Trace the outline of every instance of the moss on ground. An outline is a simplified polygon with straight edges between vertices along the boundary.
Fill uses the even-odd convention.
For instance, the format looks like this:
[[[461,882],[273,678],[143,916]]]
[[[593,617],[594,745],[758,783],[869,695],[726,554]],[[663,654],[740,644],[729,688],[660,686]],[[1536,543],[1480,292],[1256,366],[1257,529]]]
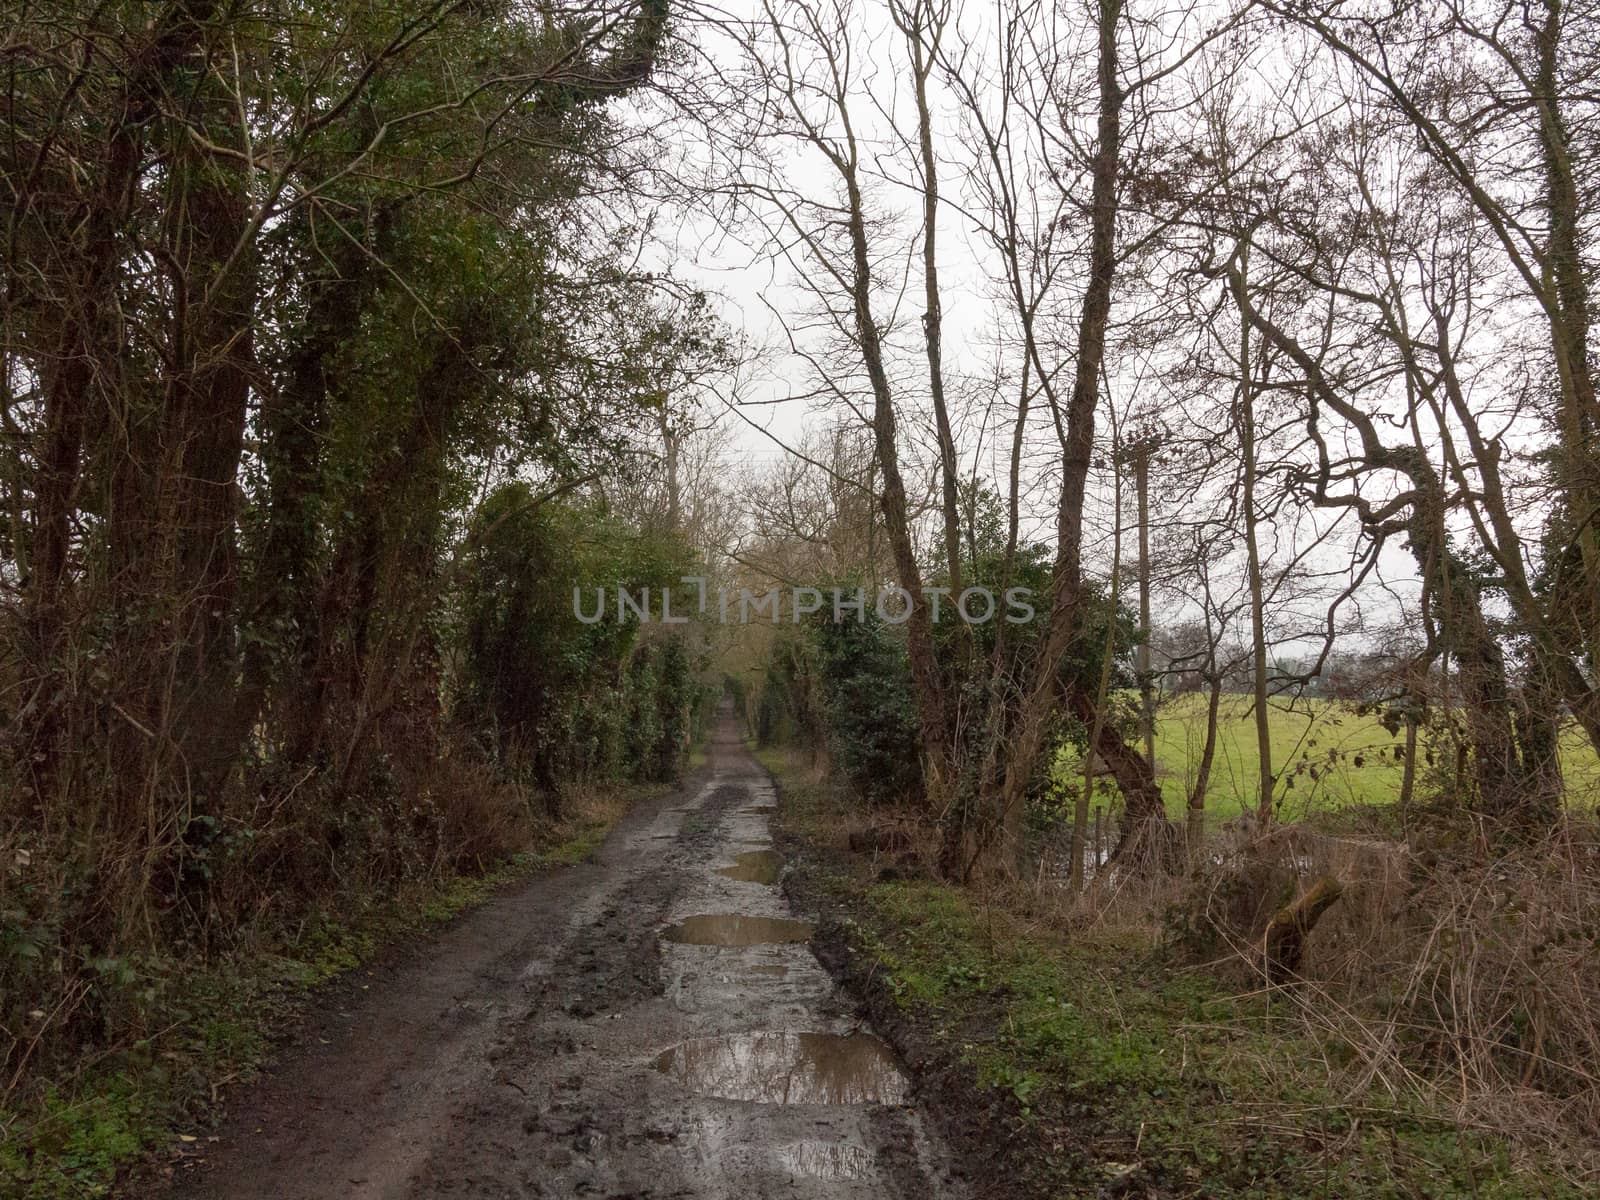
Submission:
[[[172,1000],[171,1023],[160,1037],[120,1048],[83,1067],[72,1081],[35,1092],[13,1108],[0,1104],[0,1196],[10,1200],[79,1200],[108,1194],[120,1170],[157,1146],[198,1142],[203,1115],[222,1086],[252,1077],[269,1056],[274,1034],[291,1027],[317,989],[367,963],[383,947],[420,935],[487,901],[500,890],[553,866],[589,860],[626,806],[617,803],[558,829],[558,841],[516,856],[486,874],[443,879],[353,915],[329,916],[308,926],[287,946],[188,974],[173,968],[168,984]]]
[[[980,905],[957,889],[930,884],[871,885],[859,894],[869,916],[852,931],[858,951],[875,959],[897,1004],[933,1026],[984,1087],[1007,1090],[1047,1142],[1071,1147],[1056,1166],[1064,1185],[1102,1184],[1133,1176],[1169,1195],[1228,1197],[1518,1197],[1580,1195],[1551,1176],[1514,1167],[1513,1148],[1489,1134],[1462,1130],[1380,1092],[1346,1094],[1308,1067],[1324,1059],[1321,1048],[1294,1034],[1291,1021],[1274,1022],[1265,996],[1234,997],[1198,975],[1176,970],[1154,946],[1136,941],[1065,940],[1006,911]]]
[[[1357,1090],[1340,1068],[1339,1048],[1318,1045],[1265,994],[1235,995],[1201,972],[1180,968],[1149,935],[1070,935],[1016,903],[985,902],[966,890],[929,882],[876,882],[829,847],[844,817],[821,784],[771,750],[757,753],[783,784],[780,823],[819,850],[807,876],[846,917],[844,933],[873,988],[883,989],[894,1009],[957,1066],[978,1092],[1004,1104],[1016,1143],[996,1152],[1029,1156],[1021,1172],[1035,1195],[1093,1194],[1257,1200],[1272,1198],[1575,1198],[1589,1193],[1561,1177],[1560,1164],[1545,1162],[1489,1131],[1471,1130],[1374,1086]]]

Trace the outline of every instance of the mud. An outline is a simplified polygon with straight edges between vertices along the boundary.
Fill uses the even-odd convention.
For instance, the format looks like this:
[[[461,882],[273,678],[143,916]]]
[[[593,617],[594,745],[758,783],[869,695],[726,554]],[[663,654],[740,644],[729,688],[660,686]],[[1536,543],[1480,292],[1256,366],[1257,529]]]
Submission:
[[[1074,1130],[1089,1124],[1088,1114],[1081,1111],[1053,1124],[1039,1121],[1012,1089],[985,1085],[967,1057],[968,1050],[941,1020],[910,1014],[900,1003],[878,961],[852,943],[864,928],[870,936],[893,936],[877,914],[836,880],[867,871],[870,860],[810,841],[791,830],[779,829],[777,843],[791,866],[783,878],[783,890],[793,904],[813,915],[817,928],[810,946],[838,986],[893,1051],[916,1083],[920,1119],[938,1128],[947,1153],[953,1151],[971,1200],[1062,1200],[1066,1197],[1106,1197],[1113,1193],[1099,1189],[1099,1180],[1062,1186],[1060,1167],[1074,1164],[1082,1150],[1073,1142]],[[964,1026],[977,1041],[1005,1027],[1004,1011],[998,1007],[990,1014],[974,1014]]]
[[[688,1041],[658,1057],[656,1066],[687,1089],[701,1095],[771,1104],[902,1104],[910,1088],[885,1044],[870,1035],[759,1032]]]
[[[705,767],[681,793],[640,806],[614,830],[592,863],[561,869],[510,891],[426,943],[395,954],[331,994],[266,1077],[230,1097],[231,1117],[173,1161],[172,1197],[253,1200],[561,1197],[839,1200],[965,1200],[945,1146],[923,1125],[914,1082],[860,1023],[804,941],[736,939],[737,945],[665,941],[660,931],[695,917],[737,918],[734,928],[771,930],[795,919],[777,887],[718,874],[748,845],[772,845],[767,818],[775,793],[725,717]],[[122,1195],[161,1195],[145,1179]]]
[[[871,1171],[871,1155],[865,1148],[848,1144],[811,1141],[800,1141],[780,1150],[780,1159],[793,1174],[826,1180],[860,1179]]]
[[[785,918],[752,917],[741,914],[696,914],[664,929],[661,936],[664,940],[689,945],[735,947],[808,941],[812,931],[811,923]]]

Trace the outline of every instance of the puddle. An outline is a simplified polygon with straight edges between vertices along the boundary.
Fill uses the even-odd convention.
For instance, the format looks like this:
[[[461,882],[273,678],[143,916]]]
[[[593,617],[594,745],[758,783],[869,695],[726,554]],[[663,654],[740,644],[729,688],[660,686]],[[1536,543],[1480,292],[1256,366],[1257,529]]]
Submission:
[[[805,921],[734,914],[697,914],[663,930],[661,936],[664,940],[693,945],[726,946],[736,947],[775,943],[804,942],[811,936],[812,925]]]
[[[826,1180],[865,1179],[871,1174],[872,1158],[866,1149],[854,1145],[815,1141],[802,1141],[778,1147],[776,1154],[783,1167],[792,1174]]]
[[[784,862],[782,855],[773,850],[757,850],[740,853],[735,856],[735,865],[719,869],[718,874],[737,881],[771,885],[776,883],[781,873]]]
[[[909,1087],[883,1043],[869,1035],[759,1032],[688,1041],[658,1056],[655,1066],[694,1093],[718,1098],[774,1104],[903,1104]]]

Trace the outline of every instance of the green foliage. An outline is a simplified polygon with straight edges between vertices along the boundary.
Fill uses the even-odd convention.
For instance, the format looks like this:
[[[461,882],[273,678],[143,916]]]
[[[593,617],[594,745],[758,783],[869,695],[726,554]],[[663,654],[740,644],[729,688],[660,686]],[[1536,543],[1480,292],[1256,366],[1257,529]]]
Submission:
[[[673,301],[635,269],[640,238],[616,184],[652,137],[607,101],[642,82],[664,28],[656,5],[598,29],[567,14],[493,5],[301,4],[292,13],[237,7],[28,5],[15,22],[20,43],[55,47],[16,81],[0,173],[18,182],[16,235],[6,262],[10,433],[0,450],[18,507],[2,533],[10,588],[0,629],[0,1018],[8,1104],[50,1106],[81,1062],[111,1061],[161,1028],[194,975],[294,937],[324,911],[358,909],[462,870],[491,871],[535,836],[533,812],[495,767],[541,776],[548,793],[569,778],[667,778],[704,710],[694,647],[644,641],[635,627],[575,628],[567,589],[541,594],[518,564],[531,554],[546,577],[590,568],[606,584],[676,579],[682,548],[586,507],[537,506],[540,517],[478,541],[533,491],[513,484],[486,516],[471,512],[485,480],[520,479],[568,497],[628,478],[640,435],[691,403],[688,381],[726,361],[728,345],[703,296]],[[69,1172],[120,1142],[87,1089],[61,1101],[84,1128],[59,1142]],[[202,1061],[231,1056],[242,1025],[208,1023]],[[498,652],[532,669],[496,672]]]
[[[872,804],[900,802],[918,791],[920,737],[903,625],[884,623],[869,600],[864,615],[835,622],[824,608],[795,636],[779,636],[770,651],[755,714],[755,737],[759,748],[791,743],[827,749],[838,777],[861,799]],[[1005,737],[1017,719],[1020,700],[1030,686],[1039,642],[1048,627],[1053,567],[1048,546],[1022,541],[1008,557],[1004,505],[992,489],[981,488],[963,504],[971,519],[963,543],[963,586],[987,589],[996,599],[991,620],[962,625],[952,597],[941,600],[941,620],[933,625],[935,646],[952,711],[959,711],[965,736]],[[1113,657],[1112,688],[1132,684],[1130,655],[1137,638],[1136,618],[1125,605],[1113,613],[1106,587],[1089,580],[1080,599],[1080,627],[1060,665],[1060,674],[1082,691],[1096,692],[1108,643]],[[1045,805],[1031,816],[1048,823],[1065,810],[1070,789],[1053,774],[1054,751],[1040,755],[1029,795]],[[985,756],[968,746],[957,756],[966,773],[960,786],[968,800],[976,790],[975,772]],[[1049,744],[1085,743],[1088,732],[1061,713]],[[1016,611],[1005,597],[1014,588],[1034,608],[1031,619],[1006,621]],[[949,573],[934,568],[927,577],[928,586],[949,587]],[[1132,728],[1134,713],[1124,704],[1111,716],[1114,722]],[[998,690],[991,689],[990,671],[998,652]],[[841,592],[854,592],[854,582],[840,581]],[[816,584],[827,596],[834,584]]]
[[[918,774],[918,738],[916,717],[911,697],[910,674],[903,638],[894,635],[869,606],[863,619],[836,621],[819,613],[806,634],[815,649],[829,753],[837,773],[865,801],[876,804],[901,802],[916,790]]]
[[[559,780],[577,777],[661,782],[676,777],[692,734],[700,688],[685,636],[657,623],[647,627],[616,603],[618,587],[635,597],[648,590],[658,617],[662,589],[673,591],[676,611],[687,611],[691,604],[679,581],[694,565],[686,549],[671,536],[640,533],[596,506],[572,506],[539,498],[522,482],[498,488],[479,509],[470,531],[471,569],[462,600],[463,661],[460,681],[462,716],[492,732],[499,761],[553,792]],[[601,610],[605,615],[594,621],[580,619]]]
[[[138,1152],[156,1133],[160,1125],[148,1112],[136,1086],[126,1075],[113,1077],[97,1094],[85,1098],[67,1097],[54,1090],[46,1092],[39,1106],[39,1133],[31,1146],[19,1139],[7,1139],[0,1147],[0,1185],[7,1189],[4,1194],[22,1200],[53,1200],[106,1195],[115,1167]]]
[[[759,748],[795,744],[819,748],[825,736],[824,717],[817,692],[816,653],[812,640],[803,636],[778,637],[770,650],[756,708],[754,735]]]

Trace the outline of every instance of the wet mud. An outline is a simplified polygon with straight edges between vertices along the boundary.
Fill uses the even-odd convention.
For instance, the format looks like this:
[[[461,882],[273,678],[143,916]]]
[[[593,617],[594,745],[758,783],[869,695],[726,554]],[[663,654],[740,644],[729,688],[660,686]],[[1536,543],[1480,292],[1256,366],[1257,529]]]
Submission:
[[[900,1104],[907,1098],[909,1087],[887,1047],[869,1034],[853,1034],[755,1032],[689,1041],[662,1054],[655,1066],[689,1090],[702,1095],[767,1104]]]
[[[661,935],[664,940],[691,945],[737,947],[807,941],[812,933],[811,923],[790,919],[718,913],[714,914],[695,914],[663,930]]]
[[[592,863],[561,869],[506,893],[428,942],[397,953],[330,997],[266,1077],[230,1098],[231,1117],[172,1163],[170,1189],[144,1180],[123,1195],[243,1200],[602,1197],[612,1200],[818,1200],[966,1200],[946,1147],[922,1122],[914,1082],[839,995],[806,941],[811,927],[774,886],[784,865],[771,850],[772,782],[747,754],[728,716],[711,746],[709,765],[679,793],[639,807],[614,830]]]

